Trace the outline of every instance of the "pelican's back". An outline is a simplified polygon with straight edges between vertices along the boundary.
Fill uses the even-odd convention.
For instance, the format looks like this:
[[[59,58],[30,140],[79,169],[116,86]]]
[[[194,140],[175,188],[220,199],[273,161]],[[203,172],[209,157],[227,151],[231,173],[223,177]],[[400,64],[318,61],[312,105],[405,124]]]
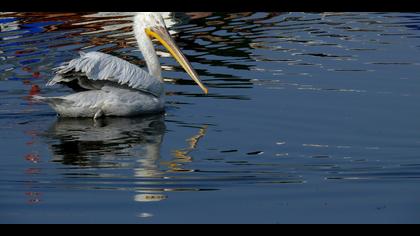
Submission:
[[[56,76],[46,84],[50,86],[59,83],[71,85],[72,84],[86,90],[91,90],[100,89],[105,85],[113,84],[117,87],[124,87],[149,93],[159,97],[163,94],[163,84],[160,79],[154,77],[139,67],[131,63],[114,56],[99,52],[93,52],[85,53],[81,52],[79,58],[71,60],[56,68],[55,67]]]

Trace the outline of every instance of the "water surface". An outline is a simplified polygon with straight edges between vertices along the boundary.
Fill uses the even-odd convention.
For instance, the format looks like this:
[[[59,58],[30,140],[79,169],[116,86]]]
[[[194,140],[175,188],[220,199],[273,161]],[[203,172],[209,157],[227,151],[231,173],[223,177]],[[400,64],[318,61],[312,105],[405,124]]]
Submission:
[[[165,77],[166,101],[166,114],[134,118],[107,118],[95,123],[89,119],[59,119],[47,105],[35,102],[30,97],[36,94],[47,96],[67,94],[72,91],[64,87],[45,87],[52,74],[51,69],[77,56],[79,51],[100,51],[118,56],[141,66],[145,65],[131,32],[131,13],[1,13],[0,18],[0,145],[1,153],[0,178],[0,223],[319,223],[388,223],[392,222],[419,223],[420,211],[420,108],[420,40],[420,14],[412,13],[187,13],[165,14],[171,33],[209,89],[209,95],[204,95],[177,63],[161,46],[157,45]]]

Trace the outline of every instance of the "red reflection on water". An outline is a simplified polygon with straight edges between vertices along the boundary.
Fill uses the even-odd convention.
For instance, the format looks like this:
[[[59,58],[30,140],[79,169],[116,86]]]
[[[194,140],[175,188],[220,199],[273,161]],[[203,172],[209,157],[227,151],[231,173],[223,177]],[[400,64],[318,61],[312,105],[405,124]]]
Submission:
[[[33,71],[32,77],[37,79],[40,78],[41,74],[39,71],[35,71],[34,73]]]
[[[190,12],[186,13],[186,14],[192,18],[190,19],[196,19],[203,18],[213,15],[213,12]]]
[[[25,174],[37,174],[41,173],[41,169],[37,168],[29,168],[25,170]]]
[[[25,195],[29,197],[28,198],[26,202],[28,204],[37,204],[41,202],[41,192],[36,192],[30,191],[34,186],[33,185],[38,182],[33,179],[35,178],[30,176],[35,176],[41,173],[42,172],[42,168],[34,167],[29,167],[24,170],[24,174],[28,176],[29,180],[25,184],[29,190],[29,191],[25,192]],[[36,153],[29,153],[24,156],[26,161],[30,162],[32,164],[38,165],[41,161],[41,157]],[[35,141],[34,139],[37,133],[37,132],[33,130],[29,130],[24,133],[30,136],[32,140],[25,143],[28,145],[32,145]]]
[[[36,204],[41,202],[40,196],[41,198],[42,193],[38,192],[25,192],[25,195],[29,197],[29,199],[27,201],[28,204]]]
[[[30,80],[26,79],[21,82],[25,85],[30,85],[32,82]]]
[[[34,163],[38,163],[42,160],[41,159],[38,154],[30,153],[28,154],[26,154],[25,157],[26,160],[31,162]]]
[[[42,194],[39,192],[25,192],[25,195],[30,196],[39,196]]]
[[[23,71],[28,72],[32,71],[32,68],[31,68],[27,66],[26,66],[22,68]]]
[[[25,134],[30,136],[34,137],[38,135],[38,131],[34,130],[28,130],[24,132]]]
[[[22,49],[24,50],[19,50],[15,51],[15,55],[20,55],[25,54],[32,53],[36,51],[36,49]]]
[[[31,89],[29,93],[30,96],[32,96],[36,95],[40,93],[40,87],[37,85],[33,85],[32,84]]]
[[[29,146],[33,145],[34,143],[33,139],[32,141],[30,141],[26,142],[26,145]]]

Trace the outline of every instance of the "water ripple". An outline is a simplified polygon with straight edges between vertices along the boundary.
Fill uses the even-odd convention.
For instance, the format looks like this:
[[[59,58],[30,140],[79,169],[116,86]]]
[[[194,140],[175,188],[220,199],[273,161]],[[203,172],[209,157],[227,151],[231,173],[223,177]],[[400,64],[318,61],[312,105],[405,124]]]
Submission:
[[[210,90],[208,95],[201,94],[194,83],[162,46],[157,47],[162,64],[167,100],[167,114],[130,119],[118,118],[95,122],[83,119],[72,120],[58,119],[46,105],[34,102],[30,97],[37,94],[53,96],[69,93],[69,89],[61,87],[47,88],[44,83],[52,76],[51,68],[77,56],[79,51],[100,51],[112,54],[141,66],[145,66],[132,34],[131,19],[134,13],[0,13],[0,97],[0,136],[5,149],[14,144],[17,150],[8,150],[1,168],[0,188],[6,192],[13,188],[54,191],[66,189],[132,191],[135,202],[166,201],[170,192],[183,191],[210,191],[239,186],[261,186],[283,184],[300,187],[317,183],[377,182],[419,180],[418,141],[418,79],[420,60],[417,54],[420,16],[414,13],[223,13],[201,12],[164,14],[172,35]]]

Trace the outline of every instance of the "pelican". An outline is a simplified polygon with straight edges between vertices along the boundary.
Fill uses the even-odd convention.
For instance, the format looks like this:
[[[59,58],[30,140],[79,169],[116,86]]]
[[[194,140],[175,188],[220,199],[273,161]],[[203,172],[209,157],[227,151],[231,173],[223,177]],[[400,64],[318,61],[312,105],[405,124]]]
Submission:
[[[47,83],[47,87],[57,84],[63,84],[75,90],[73,94],[57,97],[50,97],[34,96],[34,99],[47,103],[62,117],[92,117],[96,119],[105,116],[134,116],[144,114],[158,113],[164,111],[164,96],[163,79],[161,73],[161,67],[151,39],[157,39],[178,62],[194,81],[198,84],[206,95],[209,90],[202,84],[197,73],[171,37],[167,29],[162,16],[156,12],[141,12],[134,15],[133,24],[134,34],[139,48],[143,55],[147,66],[148,72],[133,64],[114,56],[99,52],[80,53],[80,57],[65,63],[54,69],[56,75]]]

